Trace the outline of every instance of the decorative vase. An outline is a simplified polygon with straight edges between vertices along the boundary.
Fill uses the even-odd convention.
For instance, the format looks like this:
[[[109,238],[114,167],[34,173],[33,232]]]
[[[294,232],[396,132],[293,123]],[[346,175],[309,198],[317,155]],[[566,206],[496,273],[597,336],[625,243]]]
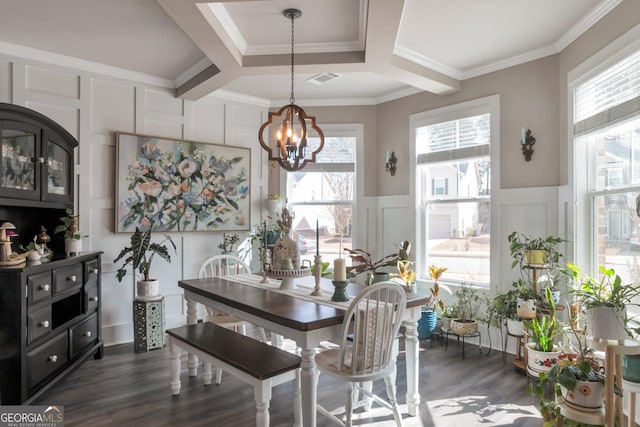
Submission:
[[[626,307],[621,310],[611,307],[593,307],[585,310],[587,334],[588,336],[601,341],[616,340],[623,343],[628,336],[625,329]]]
[[[536,350],[535,347],[536,343],[531,342],[526,344],[527,358],[527,370],[531,376],[538,377],[541,372],[549,372],[553,366],[557,364],[560,354],[562,353],[557,346],[554,346],[554,351],[550,352],[544,352]]]
[[[375,283],[383,281],[388,281],[390,278],[390,274],[385,272],[373,272],[369,274],[368,284],[370,285],[374,283]]]
[[[418,322],[418,339],[429,339],[436,327],[437,316],[435,311],[431,310],[429,311],[422,311],[421,318]]]
[[[624,380],[636,383],[640,383],[640,355],[622,355],[622,375]]]
[[[545,251],[536,249],[534,250],[525,250],[525,258],[528,265],[544,265],[546,262],[546,255]]]
[[[562,397],[565,402],[576,409],[589,412],[599,411],[601,408],[604,400],[605,388],[604,384],[596,382],[577,380],[576,382],[574,391],[570,391],[562,385],[560,385]]]
[[[77,254],[82,251],[82,239],[66,238],[65,239],[65,252],[68,257],[72,254],[78,255]]]
[[[524,336],[524,324],[523,322],[519,320],[507,319],[506,324],[507,322],[507,330],[509,335],[516,336]]]
[[[273,268],[276,270],[300,270],[300,258],[299,249],[297,245],[297,242],[287,235],[280,237],[276,242],[273,249],[272,260]]]
[[[466,336],[475,334],[477,330],[477,321],[473,320],[461,319],[453,319],[450,324],[450,328],[452,332],[458,335],[462,335]]]
[[[536,308],[535,299],[526,299],[518,297],[517,300],[517,308],[516,312],[518,316],[522,318],[526,318],[530,319],[536,316]]]
[[[443,317],[442,320],[442,324],[441,329],[443,332],[447,332],[450,328],[450,326],[452,318],[448,317]]]
[[[139,280],[136,284],[136,299],[140,301],[148,301],[152,300],[156,298],[160,295],[159,288],[159,280],[150,280],[146,281],[144,280]]]

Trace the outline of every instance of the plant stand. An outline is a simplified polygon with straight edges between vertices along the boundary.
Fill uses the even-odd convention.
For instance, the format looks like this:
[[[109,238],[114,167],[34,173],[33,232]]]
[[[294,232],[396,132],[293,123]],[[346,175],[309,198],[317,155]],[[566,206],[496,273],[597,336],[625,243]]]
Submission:
[[[477,337],[479,341],[478,348],[480,353],[482,353],[482,340],[481,335],[479,331],[475,331],[474,333],[467,335],[460,335],[448,329],[446,332],[445,343],[445,352],[448,347],[448,343],[449,335],[453,335],[457,337],[459,345],[460,339],[462,337],[462,358],[465,359],[465,338],[473,338]]]
[[[149,300],[141,301],[136,299],[133,303],[134,333],[134,352],[146,352],[153,349],[162,348],[165,344],[164,297],[161,296],[153,300]]]

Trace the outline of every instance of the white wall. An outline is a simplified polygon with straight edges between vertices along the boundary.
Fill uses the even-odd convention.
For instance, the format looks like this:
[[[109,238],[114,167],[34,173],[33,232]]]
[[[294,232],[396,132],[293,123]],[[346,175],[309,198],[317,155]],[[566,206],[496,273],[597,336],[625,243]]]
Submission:
[[[172,89],[139,83],[126,79],[52,65],[0,54],[0,100],[34,109],[58,122],[80,141],[75,160],[77,195],[76,206],[80,215],[80,229],[91,236],[84,243],[84,250],[103,251],[102,290],[102,334],[106,345],[133,341],[132,302],[134,295],[134,278],[131,274],[120,283],[115,278],[116,265],[112,261],[127,243],[131,234],[114,234],[115,154],[115,132],[120,131],[221,144],[226,144],[251,148],[251,225],[262,221],[262,202],[267,194],[267,165],[264,153],[257,144],[257,130],[266,117],[266,106],[219,98],[208,97],[194,103],[174,98]],[[161,278],[161,292],[166,298],[166,327],[173,327],[184,323],[185,315],[182,291],[177,285],[179,279],[196,277],[198,266],[206,257],[221,252],[217,247],[222,233],[173,233],[172,237],[178,247],[170,265],[162,260],[153,261],[152,274]]]

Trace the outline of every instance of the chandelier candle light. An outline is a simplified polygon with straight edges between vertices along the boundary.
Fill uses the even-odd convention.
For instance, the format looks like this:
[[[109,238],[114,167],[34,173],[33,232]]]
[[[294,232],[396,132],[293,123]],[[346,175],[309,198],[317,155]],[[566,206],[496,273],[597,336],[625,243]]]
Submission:
[[[314,116],[308,116],[302,108],[295,104],[294,87],[294,21],[303,14],[299,9],[285,9],[282,14],[291,21],[291,87],[289,104],[284,106],[276,113],[270,112],[267,121],[260,127],[258,135],[259,141],[263,149],[269,153],[269,161],[277,161],[284,170],[291,171],[297,171],[305,167],[307,163],[315,163],[317,154],[321,151],[324,145],[324,135],[322,131],[316,124]],[[320,140],[317,149],[307,156],[307,146],[308,126],[314,130]],[[282,118],[281,124],[277,125],[273,123],[274,118]],[[270,147],[269,142],[275,137],[275,147]]]

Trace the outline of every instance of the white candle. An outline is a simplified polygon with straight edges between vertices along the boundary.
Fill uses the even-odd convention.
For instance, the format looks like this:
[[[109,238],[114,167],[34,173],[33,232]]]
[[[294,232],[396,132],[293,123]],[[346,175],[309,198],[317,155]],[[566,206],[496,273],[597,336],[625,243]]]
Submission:
[[[346,266],[345,259],[342,258],[338,258],[334,260],[334,281],[346,281]]]
[[[317,219],[316,221],[316,243],[317,249],[316,254],[317,256],[320,255],[319,246],[319,240],[320,242],[319,233],[319,223]]]
[[[524,126],[521,130],[521,143],[523,146],[526,142],[525,131]]]
[[[391,158],[391,153],[388,149],[386,153],[386,162],[389,162]]]

